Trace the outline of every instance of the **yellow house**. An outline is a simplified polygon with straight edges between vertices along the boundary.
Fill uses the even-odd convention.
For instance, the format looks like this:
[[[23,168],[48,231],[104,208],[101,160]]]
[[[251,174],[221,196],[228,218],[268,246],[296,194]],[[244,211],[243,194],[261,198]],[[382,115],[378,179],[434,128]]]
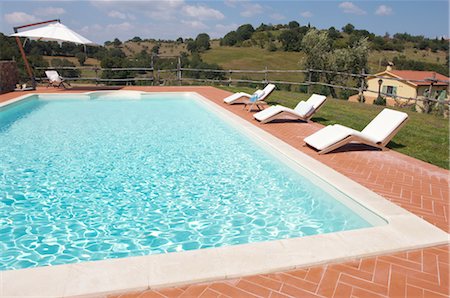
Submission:
[[[431,71],[399,70],[393,70],[390,66],[384,71],[374,75],[384,77],[383,79],[376,77],[369,77],[367,81],[367,91],[363,92],[365,103],[372,104],[374,100],[378,97],[378,92],[385,93],[380,95],[386,98],[386,103],[389,107],[403,102],[407,102],[407,99],[403,99],[400,97],[411,98],[416,98],[422,96],[426,96],[430,90],[431,82],[429,79],[433,78],[443,82],[435,82],[431,88],[432,96],[433,98],[446,99],[449,95],[449,78],[441,74]],[[356,98],[351,98],[352,101],[357,100],[357,95]]]

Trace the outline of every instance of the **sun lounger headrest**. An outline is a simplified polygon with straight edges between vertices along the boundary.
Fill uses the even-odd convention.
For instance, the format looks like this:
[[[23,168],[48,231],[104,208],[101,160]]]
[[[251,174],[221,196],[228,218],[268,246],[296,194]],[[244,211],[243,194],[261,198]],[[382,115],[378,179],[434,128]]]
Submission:
[[[307,101],[308,103],[314,107],[314,109],[316,109],[326,100],[326,96],[322,95],[314,94],[313,93]]]
[[[313,106],[309,102],[305,101],[300,101],[294,109],[297,113],[303,116],[307,116],[315,110]]]
[[[389,109],[386,108],[380,112],[361,132],[363,135],[367,136],[371,139],[377,143],[382,142],[397,128],[408,118],[408,114],[402,112]]]
[[[268,84],[263,90],[265,94],[269,94],[277,87],[273,84]]]

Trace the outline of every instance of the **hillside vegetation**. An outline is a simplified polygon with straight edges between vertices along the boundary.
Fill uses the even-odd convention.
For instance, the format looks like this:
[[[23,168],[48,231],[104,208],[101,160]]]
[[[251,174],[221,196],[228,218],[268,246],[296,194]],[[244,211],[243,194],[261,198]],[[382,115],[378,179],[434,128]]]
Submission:
[[[247,47],[240,47],[220,46],[218,42],[212,43],[211,49],[201,54],[204,61],[212,63],[217,63],[225,69],[240,69],[261,70],[267,67],[270,69],[303,69],[303,65],[305,56],[303,52],[288,52],[282,51],[270,52],[257,46]],[[382,51],[372,50],[369,51],[368,64],[370,73],[376,73],[382,71],[386,68],[385,61],[393,61],[395,57],[405,56],[407,59],[429,63],[433,63],[445,65],[446,57],[446,52],[441,51],[435,52],[428,50],[419,50],[411,48],[405,48],[402,52],[381,50]]]

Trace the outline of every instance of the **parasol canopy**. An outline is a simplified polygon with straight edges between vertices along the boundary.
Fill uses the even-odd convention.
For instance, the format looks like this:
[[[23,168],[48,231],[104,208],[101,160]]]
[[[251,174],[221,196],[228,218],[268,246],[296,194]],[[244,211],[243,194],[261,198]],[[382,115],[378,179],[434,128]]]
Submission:
[[[50,41],[65,42],[72,42],[78,44],[89,45],[96,46],[96,44],[60,23],[55,23],[53,24],[49,24],[45,26],[38,28],[20,32],[10,35],[14,37],[25,37],[34,40]]]

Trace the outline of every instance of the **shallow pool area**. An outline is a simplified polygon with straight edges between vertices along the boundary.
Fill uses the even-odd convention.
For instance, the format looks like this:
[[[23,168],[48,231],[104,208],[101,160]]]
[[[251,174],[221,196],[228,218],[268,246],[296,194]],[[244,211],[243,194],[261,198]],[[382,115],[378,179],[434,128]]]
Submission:
[[[128,98],[76,95],[66,95],[62,98],[51,96],[36,96],[0,109],[0,210],[0,269],[5,270],[201,249],[308,236],[370,227],[384,222],[377,216],[368,212],[362,216],[335,198],[314,181],[318,179],[311,173],[302,175],[229,123],[218,116],[194,96],[184,94],[159,94]]]

